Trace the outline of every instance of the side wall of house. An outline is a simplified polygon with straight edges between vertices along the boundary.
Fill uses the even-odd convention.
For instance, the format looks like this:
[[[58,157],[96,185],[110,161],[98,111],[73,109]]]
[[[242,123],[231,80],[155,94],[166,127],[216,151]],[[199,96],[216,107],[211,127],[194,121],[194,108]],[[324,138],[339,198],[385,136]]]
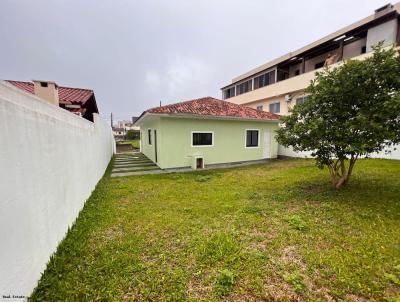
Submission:
[[[270,134],[269,138],[270,158],[276,158],[277,154],[278,146],[274,138],[277,127],[277,123],[244,121],[179,118],[166,118],[162,117],[160,120],[159,140],[158,157],[160,168],[190,167],[192,164],[194,156],[203,156],[205,165],[243,161],[258,160],[265,158],[264,149],[265,131]],[[197,131],[202,132],[213,132],[213,138],[214,142],[213,146],[192,146],[192,133]],[[246,148],[246,129],[259,129],[259,146],[255,148]]]
[[[154,162],[156,162],[155,153],[155,144],[157,143],[157,148],[158,153],[160,153],[161,146],[160,141],[161,132],[159,128],[159,118],[150,118],[148,119],[144,119],[140,124],[140,132],[141,132],[140,136],[141,142],[141,152]],[[151,144],[149,141],[149,129],[151,134]],[[155,130],[157,131],[156,136],[157,134],[157,142],[155,140]]]
[[[1,240],[0,275],[0,295],[30,295],[46,266],[52,253],[56,251],[57,246],[77,217],[85,202],[102,176],[115,150],[115,143],[109,125],[96,114],[94,123],[88,121],[56,106],[50,104],[5,82],[0,81],[0,236]]]

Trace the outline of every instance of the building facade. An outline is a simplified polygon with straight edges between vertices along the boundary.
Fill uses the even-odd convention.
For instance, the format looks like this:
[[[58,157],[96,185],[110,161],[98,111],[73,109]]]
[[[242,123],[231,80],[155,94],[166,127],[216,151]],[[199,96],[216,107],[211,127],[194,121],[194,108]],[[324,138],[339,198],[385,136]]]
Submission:
[[[231,102],[248,106],[258,110],[284,115],[288,114],[291,107],[304,101],[307,97],[304,92],[317,71],[327,65],[335,66],[347,59],[363,59],[372,54],[372,47],[383,40],[384,46],[398,45],[400,41],[399,16],[400,8],[400,2],[394,5],[389,4],[377,9],[373,14],[300,49],[280,57],[245,73],[233,79],[231,83],[222,88],[222,98]]]
[[[135,123],[141,127],[141,151],[162,169],[191,167],[194,169],[203,168],[209,165],[277,158],[278,145],[274,137],[279,123],[279,116],[265,112],[260,112],[247,107],[208,97],[150,109],[144,112]]]

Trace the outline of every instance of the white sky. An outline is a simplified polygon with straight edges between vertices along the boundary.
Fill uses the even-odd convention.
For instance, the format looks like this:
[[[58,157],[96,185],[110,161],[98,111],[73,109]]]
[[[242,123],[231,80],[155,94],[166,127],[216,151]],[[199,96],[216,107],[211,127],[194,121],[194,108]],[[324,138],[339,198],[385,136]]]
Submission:
[[[164,104],[206,96],[221,97],[220,87],[230,83],[232,78],[281,55],[294,50],[373,13],[374,9],[386,4],[388,0],[306,0],[300,1],[242,0],[44,0],[1,0],[0,19],[0,35],[2,39],[0,50],[0,79],[29,81],[33,79],[54,80],[58,85],[94,89],[101,115],[107,119],[112,111],[116,120],[126,119],[139,114],[144,110],[158,105],[160,101]]]

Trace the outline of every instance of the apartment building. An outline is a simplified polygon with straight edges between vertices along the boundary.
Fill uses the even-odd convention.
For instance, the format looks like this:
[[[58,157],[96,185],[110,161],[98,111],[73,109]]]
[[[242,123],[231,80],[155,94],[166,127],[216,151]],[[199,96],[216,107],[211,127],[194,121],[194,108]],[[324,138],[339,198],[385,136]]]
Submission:
[[[347,59],[362,59],[372,54],[372,46],[382,41],[387,46],[400,43],[400,31],[399,24],[400,2],[394,5],[388,4],[375,10],[374,14],[335,32],[298,50],[289,53],[249,71],[233,79],[231,83],[222,88],[222,98],[237,104],[244,104],[255,109],[284,115],[288,114],[290,107],[305,101],[306,97],[304,90],[315,76],[316,71],[327,65],[335,65]]]

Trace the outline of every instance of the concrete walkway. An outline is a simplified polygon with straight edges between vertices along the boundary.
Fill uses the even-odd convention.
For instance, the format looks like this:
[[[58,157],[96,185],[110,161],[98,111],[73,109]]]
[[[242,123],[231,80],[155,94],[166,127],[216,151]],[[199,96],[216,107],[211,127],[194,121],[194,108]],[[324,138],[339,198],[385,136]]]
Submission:
[[[139,152],[130,152],[128,153],[118,153],[115,158],[111,176],[114,177],[132,175],[155,174],[163,172],[159,167],[144,155]]]
[[[162,170],[154,163],[143,154],[139,152],[131,152],[129,153],[120,153],[116,155],[112,172],[112,177],[130,176],[139,175],[157,174],[174,173],[183,173],[196,171],[189,167],[187,168],[166,169]],[[271,161],[271,159],[266,159],[262,160],[257,160],[251,161],[239,162],[220,164],[215,164],[206,166],[203,170],[224,169],[247,166],[257,164],[264,164]]]

